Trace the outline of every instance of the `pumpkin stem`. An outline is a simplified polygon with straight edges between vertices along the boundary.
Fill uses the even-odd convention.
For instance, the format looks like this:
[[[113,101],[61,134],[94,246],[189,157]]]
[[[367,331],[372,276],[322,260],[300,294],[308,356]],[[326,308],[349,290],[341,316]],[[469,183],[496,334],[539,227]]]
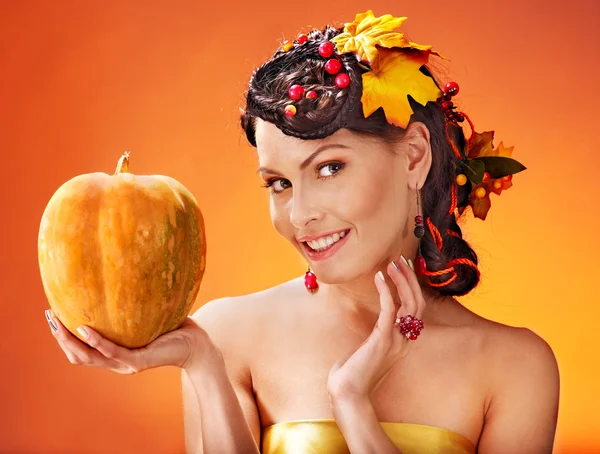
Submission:
[[[120,173],[129,173],[129,152],[125,152],[121,157],[119,160],[115,171],[115,175],[119,174]]]

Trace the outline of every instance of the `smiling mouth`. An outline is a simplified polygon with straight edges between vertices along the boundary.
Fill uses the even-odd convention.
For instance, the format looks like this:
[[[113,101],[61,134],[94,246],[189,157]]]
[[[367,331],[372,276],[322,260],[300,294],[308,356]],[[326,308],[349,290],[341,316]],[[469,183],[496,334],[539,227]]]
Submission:
[[[323,252],[329,249],[338,242],[342,239],[349,233],[350,229],[345,230],[345,231],[324,237],[317,240],[303,242],[309,249],[315,252]]]

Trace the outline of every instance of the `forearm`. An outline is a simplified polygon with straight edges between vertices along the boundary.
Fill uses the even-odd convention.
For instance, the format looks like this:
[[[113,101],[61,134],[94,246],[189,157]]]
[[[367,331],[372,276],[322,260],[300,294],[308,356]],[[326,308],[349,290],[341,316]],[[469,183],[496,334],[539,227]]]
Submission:
[[[184,369],[193,387],[197,397],[200,413],[203,454],[223,453],[248,454],[260,453],[246,420],[234,389],[228,376],[224,362],[220,354],[213,354],[208,362],[204,357],[203,364]]]
[[[370,454],[401,454],[401,452],[394,444],[384,431],[378,421],[373,407],[368,398],[361,399],[355,398],[332,398],[332,407],[336,421],[342,432],[351,453]]]

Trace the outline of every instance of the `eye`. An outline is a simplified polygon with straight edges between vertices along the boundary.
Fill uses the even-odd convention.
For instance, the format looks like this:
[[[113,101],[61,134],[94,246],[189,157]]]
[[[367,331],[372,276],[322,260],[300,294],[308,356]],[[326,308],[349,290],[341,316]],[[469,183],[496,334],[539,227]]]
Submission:
[[[318,172],[319,176],[326,178],[331,177],[338,173],[338,172],[344,168],[344,164],[340,162],[331,162],[319,167]]]
[[[263,187],[268,188],[270,188],[271,193],[277,194],[278,193],[291,186],[291,184],[288,179],[274,178],[269,180],[263,185]]]

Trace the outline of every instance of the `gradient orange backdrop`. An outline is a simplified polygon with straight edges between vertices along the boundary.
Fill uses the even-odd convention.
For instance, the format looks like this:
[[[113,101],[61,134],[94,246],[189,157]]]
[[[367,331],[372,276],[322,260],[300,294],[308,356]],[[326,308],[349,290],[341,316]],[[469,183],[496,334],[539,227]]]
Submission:
[[[403,27],[419,43],[432,44],[450,60],[448,79],[457,80],[461,87],[458,104],[470,115],[479,131],[495,129],[498,142],[516,146],[514,156],[528,167],[500,197],[492,196],[492,209],[486,222],[470,218],[465,233],[480,255],[483,282],[463,303],[480,315],[515,326],[527,326],[546,339],[555,351],[561,370],[561,405],[555,453],[599,451],[600,362],[598,276],[599,191],[598,96],[600,73],[600,8],[597,0],[545,1],[500,0],[422,1],[217,1],[72,1],[4,2],[0,4],[0,65],[1,215],[0,452],[14,453],[183,453],[183,436],[178,369],[165,368],[130,377],[70,364],[54,341],[42,313],[47,307],[37,266],[37,233],[43,209],[56,188],[75,175],[97,171],[112,172],[122,151],[130,150],[133,173],[172,175],[197,196],[206,220],[208,243],[207,270],[196,307],[213,298],[253,292],[302,274],[305,264],[270,226],[267,192],[259,187],[254,152],[245,142],[238,124],[239,109],[250,71],[271,55],[280,41],[315,26],[353,20],[355,13],[367,10],[409,16]]]

